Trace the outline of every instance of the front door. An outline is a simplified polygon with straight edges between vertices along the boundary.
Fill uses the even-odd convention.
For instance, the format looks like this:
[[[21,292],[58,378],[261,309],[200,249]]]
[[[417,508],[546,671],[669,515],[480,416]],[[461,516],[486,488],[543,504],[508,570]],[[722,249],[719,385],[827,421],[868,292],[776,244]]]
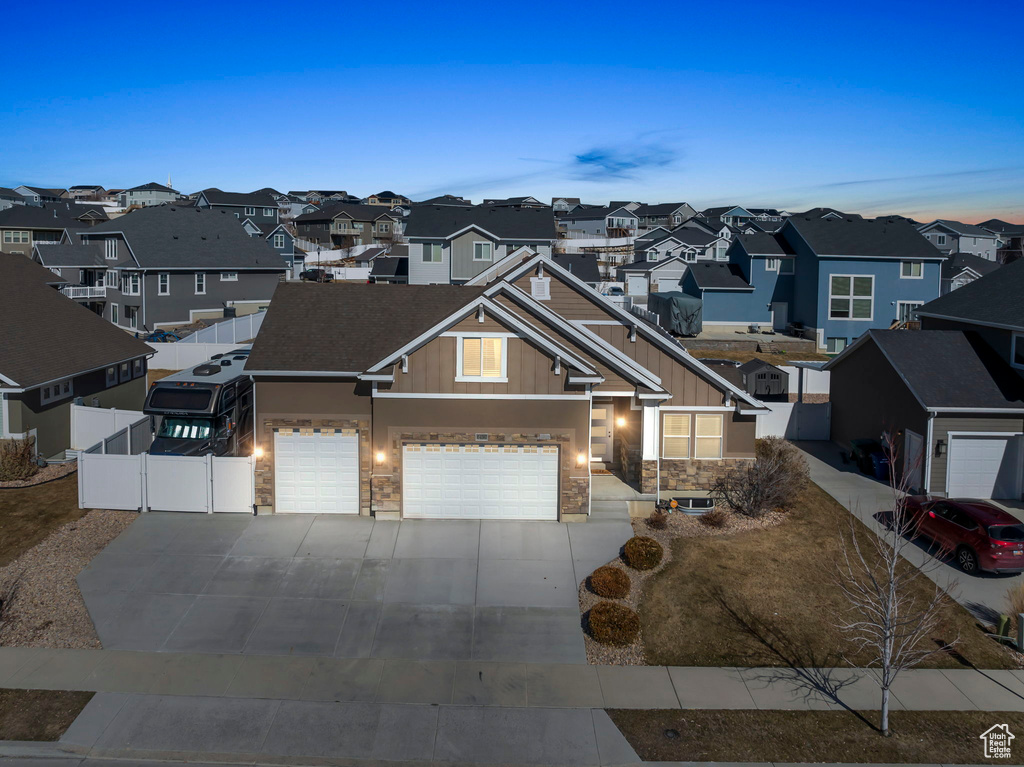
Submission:
[[[771,309],[773,317],[773,321],[772,325],[774,330],[779,331],[785,331],[788,323],[788,302],[772,302]]]
[[[613,451],[614,433],[614,409],[612,401],[594,401],[591,411],[592,416],[591,433],[591,461],[611,465],[614,461]]]

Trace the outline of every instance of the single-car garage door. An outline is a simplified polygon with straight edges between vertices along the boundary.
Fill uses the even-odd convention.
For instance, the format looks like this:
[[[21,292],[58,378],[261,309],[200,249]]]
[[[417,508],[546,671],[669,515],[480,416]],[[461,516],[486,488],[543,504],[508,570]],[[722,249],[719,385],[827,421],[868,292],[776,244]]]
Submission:
[[[973,436],[959,435],[950,437],[949,444],[948,467],[949,476],[947,494],[951,497],[1018,499],[1021,493],[1021,468],[1020,437],[1012,435],[1000,436]]]
[[[325,429],[302,432],[281,430],[274,434],[275,490],[275,511],[299,513],[332,513],[359,514],[359,474],[358,437],[353,433]]]
[[[508,519],[558,520],[558,447],[546,445],[468,445],[408,444],[403,447],[403,513],[406,518]]]

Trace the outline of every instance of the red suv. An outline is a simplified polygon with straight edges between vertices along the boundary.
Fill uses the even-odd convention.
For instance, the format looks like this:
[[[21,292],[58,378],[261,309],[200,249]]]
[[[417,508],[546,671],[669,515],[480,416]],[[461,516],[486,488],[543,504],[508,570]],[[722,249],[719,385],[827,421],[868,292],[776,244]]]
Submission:
[[[997,573],[1016,573],[1024,571],[1024,524],[1002,509],[986,501],[967,499],[934,499],[926,497],[909,497],[907,510],[918,533],[932,540],[944,551],[952,553],[958,565],[965,573],[976,574],[979,570]]]

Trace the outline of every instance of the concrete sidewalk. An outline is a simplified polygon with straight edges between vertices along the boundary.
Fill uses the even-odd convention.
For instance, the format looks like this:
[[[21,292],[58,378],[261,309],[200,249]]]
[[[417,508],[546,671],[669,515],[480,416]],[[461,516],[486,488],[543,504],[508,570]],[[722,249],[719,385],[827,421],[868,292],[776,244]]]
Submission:
[[[876,708],[880,694],[869,670],[849,669],[723,668],[503,663],[468,661],[436,661],[155,653],[109,650],[53,650],[29,648],[0,648],[0,687],[27,689],[61,689],[157,696],[197,696],[212,698],[366,702],[414,705],[458,705],[515,708],[762,709],[823,710]],[[1024,671],[959,669],[945,670],[912,669],[902,673],[893,688],[893,709],[1024,711]]]

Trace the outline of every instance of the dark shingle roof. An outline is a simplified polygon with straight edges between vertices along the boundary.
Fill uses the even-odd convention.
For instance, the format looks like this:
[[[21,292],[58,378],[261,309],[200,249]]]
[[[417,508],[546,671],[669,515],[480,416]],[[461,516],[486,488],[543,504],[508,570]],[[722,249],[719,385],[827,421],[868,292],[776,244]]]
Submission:
[[[268,370],[362,372],[479,296],[485,288],[444,285],[406,285],[339,283],[304,283],[291,282],[281,284],[275,292],[265,320],[255,341],[247,366],[250,370]],[[330,343],[311,343],[309,339],[330,338]]]
[[[49,269],[22,255],[0,253],[0,274],[19,274],[29,278],[33,278],[44,284],[52,285],[69,282],[65,278],[56,274]]]
[[[1018,234],[1024,232],[1024,224],[1014,224],[998,219],[990,219],[980,223],[977,226],[987,230],[1003,233],[1009,233]]]
[[[926,408],[1008,408],[1024,410],[1024,380],[978,336],[971,332],[939,330],[908,331],[888,330],[869,330],[870,336]]]
[[[269,192],[238,193],[232,192],[226,192],[216,188],[204,189],[202,193],[212,205],[260,207],[277,208],[277,202]]]
[[[0,326],[5,329],[0,335],[0,372],[21,387],[30,388],[46,382],[151,353],[150,348],[78,303],[65,297],[45,283],[50,280],[39,272],[44,269],[23,256],[0,255],[0,284],[5,285],[5,299],[0,304]]]
[[[435,197],[419,202],[414,202],[411,204],[415,206],[426,205],[452,205],[460,207],[472,207],[473,205],[469,200],[453,195],[447,194]]]
[[[721,262],[698,262],[689,265],[689,271],[698,287],[702,289],[742,289],[749,290],[753,289],[745,279],[742,272],[738,266],[734,264]]]
[[[930,226],[936,224],[941,225],[958,234],[975,237],[993,237],[992,232],[986,230],[981,227],[953,220],[946,220],[938,219],[925,226]]]
[[[166,186],[154,182],[150,182],[145,184],[129,188],[125,190],[126,192],[133,191],[159,191],[170,192],[176,194],[180,194],[178,191]]]
[[[402,257],[383,256],[376,258],[373,262],[371,272],[371,277],[395,277],[408,276],[409,271],[408,266],[408,258]]]
[[[0,227],[22,227],[26,229],[47,229],[54,230],[82,227],[82,218],[97,218],[104,221],[108,218],[102,207],[78,204],[74,202],[60,202],[38,205],[16,205],[0,212]]]
[[[447,237],[469,226],[475,226],[501,239],[530,241],[535,240],[554,240],[557,236],[551,208],[474,207],[469,209],[450,206],[418,206],[412,208],[406,220],[404,232],[408,238],[422,237],[435,238]]]
[[[347,214],[355,221],[373,221],[385,217],[397,220],[398,214],[393,213],[388,209],[382,206],[357,204],[341,202],[337,202],[312,212],[300,215],[294,219],[296,224],[330,220],[341,214]]]
[[[1024,258],[1001,267],[996,271],[923,305],[917,313],[960,319],[970,322],[976,322],[1024,329]]]
[[[943,254],[910,223],[902,220],[828,219],[792,216],[788,219],[782,230],[783,237],[790,226],[794,227],[817,255],[900,258],[944,258]]]
[[[602,281],[596,254],[574,253],[554,254],[550,259],[559,266],[565,269],[581,280],[587,283],[597,283]]]
[[[643,204],[633,211],[638,216],[667,216],[687,203],[678,202],[676,203]]]
[[[622,205],[611,205],[613,206],[591,207],[578,209],[560,214],[560,218],[566,218],[572,220],[596,220],[605,218],[617,211],[621,211],[620,217],[624,217],[628,216],[637,217],[638,215],[635,211],[631,211]]]
[[[368,263],[387,252],[387,248],[383,247],[374,247],[363,251],[354,257],[356,263]]]
[[[674,262],[678,265],[682,261],[677,255],[672,257],[653,261],[649,260],[642,260],[616,267],[616,272],[643,272],[650,271],[665,264]]]
[[[35,249],[39,256],[41,263],[46,267],[79,267],[103,266],[105,262],[104,253],[104,247],[102,243],[74,244],[36,244]]]
[[[223,211],[171,205],[162,205],[139,209],[113,220],[78,232],[84,237],[122,231],[130,249],[141,267],[262,269],[267,270],[286,270],[286,265],[281,255],[262,238],[250,237],[234,216]]]
[[[784,240],[769,233],[756,233],[754,234],[740,234],[735,237],[735,241],[740,243],[749,255],[763,255],[776,257],[780,256],[791,255],[793,251]]]
[[[943,263],[941,269],[942,277],[948,279],[952,278],[967,268],[971,269],[982,276],[996,270],[1000,267],[999,263],[974,254],[966,253],[953,253]]]

